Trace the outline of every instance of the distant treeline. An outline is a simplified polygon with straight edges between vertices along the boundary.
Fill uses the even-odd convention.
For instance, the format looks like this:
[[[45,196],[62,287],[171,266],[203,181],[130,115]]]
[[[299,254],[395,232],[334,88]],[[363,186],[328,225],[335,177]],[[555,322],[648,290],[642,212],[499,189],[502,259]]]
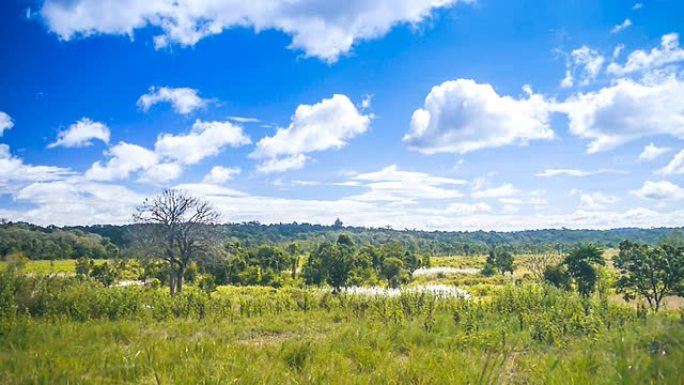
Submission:
[[[216,230],[220,242],[238,242],[245,247],[260,245],[276,245],[284,247],[295,242],[301,252],[309,253],[325,242],[335,242],[340,234],[351,234],[354,242],[358,245],[380,246],[393,241],[401,242],[408,252],[435,256],[448,255],[485,255],[492,246],[504,245],[514,253],[564,253],[572,246],[585,242],[593,242],[606,247],[617,247],[621,241],[626,240],[652,245],[661,242],[675,231],[681,232],[682,228],[654,228],[648,229],[628,228],[605,230],[582,230],[560,229],[531,230],[512,232],[477,231],[469,232],[402,230],[345,226],[339,221],[334,225],[321,225],[304,223],[278,224],[263,224],[256,222],[217,225]],[[43,227],[25,223],[6,222],[0,225],[0,256],[15,252],[22,252],[32,259],[62,259],[86,256],[93,258],[110,258],[120,253],[124,254],[130,249],[136,225],[105,225],[58,227],[51,226]]]
[[[22,253],[31,259],[57,260],[62,259],[74,259],[85,257],[98,259],[113,258],[118,256],[120,248],[107,238],[95,233],[73,230],[65,230],[54,227],[45,228],[38,226],[21,223],[0,225],[0,255],[4,256],[14,253]]]

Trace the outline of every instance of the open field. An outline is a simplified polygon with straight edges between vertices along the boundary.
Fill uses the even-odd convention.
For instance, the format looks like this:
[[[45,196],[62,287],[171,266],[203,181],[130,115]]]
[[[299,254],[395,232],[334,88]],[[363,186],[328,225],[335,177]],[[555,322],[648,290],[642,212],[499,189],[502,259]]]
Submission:
[[[507,287],[487,301],[452,299],[438,300],[430,296],[356,297],[309,290],[250,288],[223,288],[210,297],[193,291],[171,300],[164,293],[134,288],[103,289],[88,285],[64,288],[50,310],[40,310],[41,300],[30,304],[37,316],[30,319],[21,316],[12,328],[4,330],[0,352],[0,371],[3,384],[56,383],[223,384],[308,383],[360,384],[397,383],[565,384],[570,383],[615,384],[682,383],[684,376],[679,367],[684,357],[684,329],[677,313],[666,313],[643,320],[626,308],[592,302],[588,314],[578,296],[538,287]]]
[[[55,274],[73,272],[74,260],[51,264],[47,261],[29,261],[22,275],[3,274],[0,297],[4,311],[0,324],[0,384],[272,384],[446,384],[675,384],[684,383],[684,372],[679,368],[684,359],[684,313],[680,310],[667,310],[645,316],[610,291],[585,300],[577,294],[538,284],[524,269],[525,256],[515,259],[520,264],[514,275],[485,277],[471,270],[483,268],[484,257],[433,257],[431,266],[467,269],[465,273],[418,276],[397,296],[386,296],[380,291],[347,291],[337,294],[326,288],[284,288],[220,286],[209,295],[189,285],[183,293],[171,298],[165,288],[123,287],[106,288],[91,280]],[[444,285],[461,288],[472,294],[469,298],[437,296],[408,290],[426,285]],[[9,297],[7,288],[15,288]]]
[[[28,261],[23,269],[24,272],[28,274],[42,275],[59,274],[76,274],[75,266],[76,260],[70,259],[66,259],[64,260],[56,260],[52,261],[46,260],[32,260]],[[0,261],[0,271],[3,271],[7,267],[7,262]],[[94,260],[94,264],[101,264],[105,262],[105,260]]]

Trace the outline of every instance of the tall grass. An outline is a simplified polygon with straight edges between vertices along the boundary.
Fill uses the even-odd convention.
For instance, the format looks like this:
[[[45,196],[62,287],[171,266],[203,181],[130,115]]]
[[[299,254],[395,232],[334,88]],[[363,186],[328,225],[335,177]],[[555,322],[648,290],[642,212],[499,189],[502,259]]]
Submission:
[[[672,312],[640,319],[634,310],[536,285],[506,286],[486,300],[438,297],[428,292],[404,292],[396,296],[366,296],[307,289],[277,289],[258,287],[223,287],[210,295],[193,289],[171,298],[162,290],[137,287],[105,288],[90,281],[59,277],[39,278],[4,274],[0,280],[0,311],[4,327],[0,337],[0,383],[7,384],[447,384],[676,384],[684,382],[680,366],[684,359],[684,323]]]

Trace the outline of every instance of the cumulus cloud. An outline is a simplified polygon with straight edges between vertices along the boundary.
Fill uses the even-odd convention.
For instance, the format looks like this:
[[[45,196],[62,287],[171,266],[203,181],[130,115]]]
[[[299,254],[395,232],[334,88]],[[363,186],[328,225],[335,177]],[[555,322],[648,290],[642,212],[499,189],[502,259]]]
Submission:
[[[348,52],[357,42],[381,37],[398,24],[417,24],[431,17],[434,10],[454,6],[458,0],[378,0],[374,1],[358,0],[331,2],[323,0],[284,0],[247,2],[235,0],[159,0],[149,1],[127,0],[46,0],[40,12],[50,30],[64,40],[70,40],[77,36],[88,36],[98,34],[116,34],[133,36],[135,30],[150,26],[160,29],[162,33],[154,38],[155,47],[161,48],[171,44],[191,46],[206,37],[234,27],[252,28],[256,31],[271,29],[282,31],[292,37],[290,48],[303,50],[306,56],[317,57],[333,63],[339,56]],[[462,3],[470,3],[474,0],[461,0]]]
[[[346,95],[335,94],[331,98],[325,99],[313,105],[301,105],[297,107],[290,124],[287,128],[279,128],[273,136],[263,138],[257,143],[256,148],[249,156],[254,159],[267,159],[258,168],[263,172],[272,172],[303,167],[307,159],[303,154],[312,152],[343,148],[353,138],[366,132],[373,118],[372,114],[362,114]]]
[[[666,166],[656,172],[659,174],[667,175],[684,174],[684,150],[682,150],[676,154]]]
[[[646,145],[638,157],[638,160],[642,161],[646,161],[653,160],[670,151],[671,151],[671,148],[665,147],[659,147],[654,144],[652,142]]]
[[[556,106],[559,111],[567,113],[570,121],[569,126],[571,133],[580,137],[591,139],[586,152],[594,153],[611,149],[626,142],[643,137],[664,134],[684,139],[684,82],[671,76],[651,83],[634,81],[629,79],[618,80],[615,84],[593,92],[581,93]]]
[[[629,55],[625,64],[621,65],[617,63],[611,63],[607,68],[608,73],[619,76],[635,72],[650,70],[674,63],[684,61],[684,50],[679,45],[679,33],[670,33],[662,36],[660,46],[652,49],[648,52],[643,50],[635,50]]]
[[[612,173],[625,173],[619,170],[605,169],[592,170],[570,169],[547,169],[534,175],[541,177],[567,176],[580,177],[590,176],[599,174]]]
[[[208,122],[196,120],[189,133],[176,135],[170,134],[163,134],[157,137],[154,151],[138,145],[120,142],[104,153],[109,158],[106,162],[96,161],[85,174],[86,178],[98,181],[109,181],[127,179],[133,173],[140,173],[138,182],[160,184],[176,179],[182,174],[184,166],[196,164],[208,157],[216,155],[227,147],[237,147],[251,143],[250,139],[243,132],[242,128],[229,122],[212,121]]]
[[[289,171],[290,170],[295,170],[302,169],[310,158],[303,154],[296,154],[290,156],[268,159],[257,165],[257,171],[265,174]]]
[[[603,56],[599,52],[585,45],[580,48],[574,49],[566,59],[566,71],[564,79],[561,82],[561,87],[568,88],[575,85],[575,77],[580,76],[580,85],[587,85],[597,77],[603,67],[605,60]]]
[[[599,192],[593,193],[582,193],[580,196],[580,200],[578,208],[580,210],[603,210],[609,205],[619,202],[621,200],[616,196]]]
[[[410,148],[426,154],[449,152],[464,153],[484,149],[516,144],[523,145],[533,140],[549,140],[554,138],[554,133],[549,124],[550,107],[541,95],[531,93],[525,98],[518,99],[508,96],[500,96],[490,84],[481,84],[469,79],[458,79],[453,81],[448,81],[434,87],[425,99],[424,107],[415,111],[412,116],[410,131],[402,138]]]
[[[138,145],[121,142],[111,148],[105,153],[109,158],[106,162],[96,161],[85,173],[86,178],[99,181],[110,181],[114,180],[127,179],[131,173],[147,169],[156,165],[159,161],[158,155],[154,152]]]
[[[7,113],[0,111],[0,137],[3,136],[5,130],[11,129],[14,125],[14,124],[11,118]]]
[[[48,145],[48,148],[52,148],[60,146],[69,148],[78,147],[85,147],[93,145],[93,140],[99,140],[107,144],[109,143],[110,135],[110,130],[108,126],[102,123],[91,120],[87,118],[83,118],[71,125],[66,130],[59,132],[58,137],[56,141]]]
[[[616,25],[611,29],[611,33],[616,34],[614,33],[618,33],[632,26],[632,22],[631,20],[627,18],[620,24]]]
[[[183,170],[182,166],[174,162],[167,163],[163,163],[155,164],[145,169],[144,171],[138,180],[138,182],[155,184],[162,184],[178,178],[182,174]]]
[[[237,147],[251,143],[251,139],[243,133],[242,127],[233,124],[229,122],[212,121],[210,122],[198,120],[193,124],[190,132],[185,135],[178,135],[164,134],[159,136],[155,144],[155,152],[167,158],[176,160],[184,164],[195,164],[208,157],[216,155],[226,147]]]
[[[198,109],[206,105],[207,101],[198,96],[198,90],[189,88],[178,88],[160,87],[158,88],[154,87],[150,87],[148,94],[141,95],[137,102],[138,107],[143,111],[147,111],[153,106],[160,103],[169,103],[177,113],[185,115],[189,114]]]
[[[233,178],[233,176],[240,174],[241,169],[237,167],[230,167],[214,166],[207,175],[203,178],[202,183],[214,185],[220,185],[225,183]]]
[[[668,181],[663,181],[655,182],[646,180],[640,189],[631,191],[632,194],[640,198],[659,201],[671,201],[684,199],[684,188],[680,187],[680,186]]]

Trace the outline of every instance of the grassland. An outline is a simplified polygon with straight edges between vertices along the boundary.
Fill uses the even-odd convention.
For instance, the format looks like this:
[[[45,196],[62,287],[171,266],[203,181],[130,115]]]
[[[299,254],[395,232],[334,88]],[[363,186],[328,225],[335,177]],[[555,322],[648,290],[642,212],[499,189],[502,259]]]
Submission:
[[[41,275],[61,274],[64,275],[75,274],[75,266],[76,260],[70,259],[66,259],[64,260],[56,260],[52,261],[46,260],[32,260],[27,262],[23,270],[26,274]],[[8,263],[4,261],[0,261],[0,271],[3,271],[6,267]],[[105,262],[105,260],[95,260],[95,264],[101,264]]]
[[[519,270],[513,277],[484,277],[472,274],[417,279],[412,285],[431,283],[455,283],[474,294],[470,300],[405,293],[396,297],[337,294],[318,288],[221,287],[209,295],[189,286],[183,294],[171,298],[164,290],[138,287],[105,288],[89,280],[81,281],[74,277],[3,276],[2,287],[13,289],[12,296],[0,295],[0,304],[15,312],[4,312],[0,324],[0,384],[15,384],[680,384],[684,383],[684,312],[669,309],[656,315],[637,314],[636,309],[609,301],[606,292],[589,299],[535,283]],[[477,267],[467,256],[433,260],[433,264],[460,267]]]

